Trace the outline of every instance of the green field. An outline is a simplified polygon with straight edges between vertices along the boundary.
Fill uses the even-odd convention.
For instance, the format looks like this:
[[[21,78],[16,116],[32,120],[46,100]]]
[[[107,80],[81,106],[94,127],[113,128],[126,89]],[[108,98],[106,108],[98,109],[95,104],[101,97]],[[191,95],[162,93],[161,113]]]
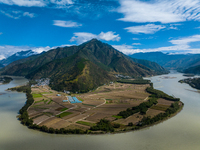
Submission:
[[[59,111],[64,111],[68,109],[69,108],[64,108],[61,110]]]
[[[91,127],[97,125],[94,123],[87,122],[81,121],[77,121],[76,123],[84,125],[89,126]]]
[[[50,104],[54,101],[52,100],[51,100],[47,103]]]
[[[71,112],[64,112],[58,115],[56,116],[60,118],[61,118],[66,116],[72,114]]]
[[[43,96],[40,94],[33,94],[35,93],[32,94],[33,98],[38,98]]]
[[[112,117],[119,119],[123,118],[124,117],[120,116],[113,115]]]

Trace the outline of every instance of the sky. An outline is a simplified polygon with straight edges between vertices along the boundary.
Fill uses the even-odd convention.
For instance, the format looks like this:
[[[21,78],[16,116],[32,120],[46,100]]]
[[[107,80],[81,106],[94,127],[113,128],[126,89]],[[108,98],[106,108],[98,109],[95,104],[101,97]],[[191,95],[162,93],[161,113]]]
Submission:
[[[32,50],[36,52],[48,51],[53,48],[75,45],[78,45],[94,38],[98,39],[113,46],[113,47],[127,55],[140,52],[150,52],[159,51],[172,54],[200,53],[200,0],[0,0],[0,60],[5,58],[19,51]]]

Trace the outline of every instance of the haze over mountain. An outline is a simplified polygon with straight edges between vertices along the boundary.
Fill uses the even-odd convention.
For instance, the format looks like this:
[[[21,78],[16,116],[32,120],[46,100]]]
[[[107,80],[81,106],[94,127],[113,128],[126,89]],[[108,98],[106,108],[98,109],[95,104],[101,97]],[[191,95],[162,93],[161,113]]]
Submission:
[[[97,87],[102,84],[112,81],[116,79],[114,74],[119,74],[128,75],[133,77],[144,76],[149,76],[168,72],[162,67],[161,67],[155,63],[152,63],[148,61],[134,60],[130,59],[129,57],[118,51],[111,46],[95,39],[92,40],[77,46],[58,48],[54,49],[42,54],[38,55],[34,55],[30,57],[16,61],[7,66],[2,70],[2,74],[12,75],[25,76],[30,79],[47,78],[51,78],[51,88],[58,90],[67,90],[74,91],[78,90],[84,92]],[[157,69],[153,70],[143,65],[136,62],[136,61],[152,64],[148,66],[156,65]]]

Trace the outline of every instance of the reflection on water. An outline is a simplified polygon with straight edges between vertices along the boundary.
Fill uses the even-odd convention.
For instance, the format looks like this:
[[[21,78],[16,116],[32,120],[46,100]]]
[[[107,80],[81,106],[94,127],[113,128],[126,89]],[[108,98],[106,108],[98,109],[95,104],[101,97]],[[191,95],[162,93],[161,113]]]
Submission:
[[[185,78],[179,73],[174,72],[166,76],[175,77],[177,78],[160,78],[160,76],[152,77],[151,79],[154,84],[154,86],[170,95],[174,95],[181,98],[185,105],[182,111],[174,117],[157,125],[138,131],[117,134],[95,135],[53,135],[28,129],[27,127],[22,126],[16,118],[18,111],[24,104],[26,100],[25,94],[21,93],[5,91],[4,90],[10,87],[16,86],[19,84],[23,84],[27,81],[22,78],[18,78],[6,85],[0,85],[0,93],[6,93],[0,96],[0,150],[32,150],[39,149],[46,150],[44,149],[53,150],[67,150],[65,149],[74,150],[108,150],[106,149],[115,150],[167,150],[171,149],[182,150],[186,150],[190,149],[195,150],[200,150],[200,129],[199,131],[200,123],[200,99],[199,101],[200,93],[193,91],[198,91],[185,84],[178,83],[178,80]]]

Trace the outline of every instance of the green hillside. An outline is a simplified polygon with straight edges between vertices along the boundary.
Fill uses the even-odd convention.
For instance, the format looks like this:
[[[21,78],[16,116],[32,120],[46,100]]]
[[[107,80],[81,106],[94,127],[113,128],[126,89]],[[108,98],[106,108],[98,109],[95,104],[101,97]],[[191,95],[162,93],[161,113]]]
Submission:
[[[134,62],[134,61],[115,49],[111,46],[95,39],[91,40],[78,46],[74,46],[61,48],[57,48],[36,56],[32,56],[12,63],[6,67],[2,70],[2,74],[11,75],[25,76],[30,79],[50,78],[50,86],[54,89],[59,91],[66,90],[76,92],[86,92],[99,86],[100,85],[107,83],[116,79],[114,75],[119,74],[126,75],[134,77],[143,76],[149,76],[153,75],[160,74],[160,72],[151,69],[141,64]]]

